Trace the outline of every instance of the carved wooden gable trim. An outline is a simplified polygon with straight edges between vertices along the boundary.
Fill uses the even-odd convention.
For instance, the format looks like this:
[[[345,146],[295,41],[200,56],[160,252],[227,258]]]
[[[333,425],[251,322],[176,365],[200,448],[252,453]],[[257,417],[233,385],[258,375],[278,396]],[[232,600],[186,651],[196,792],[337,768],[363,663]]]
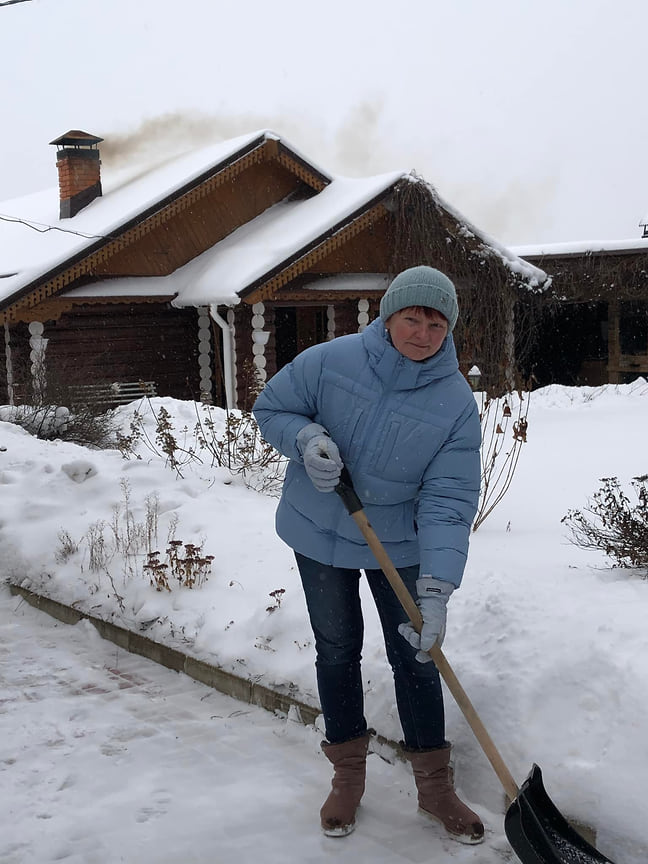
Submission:
[[[357,217],[351,222],[331,235],[316,243],[313,247],[306,250],[299,257],[262,284],[255,288],[244,297],[244,302],[249,304],[274,299],[279,290],[295,278],[311,269],[320,261],[345,244],[388,213],[383,203],[379,203]]]

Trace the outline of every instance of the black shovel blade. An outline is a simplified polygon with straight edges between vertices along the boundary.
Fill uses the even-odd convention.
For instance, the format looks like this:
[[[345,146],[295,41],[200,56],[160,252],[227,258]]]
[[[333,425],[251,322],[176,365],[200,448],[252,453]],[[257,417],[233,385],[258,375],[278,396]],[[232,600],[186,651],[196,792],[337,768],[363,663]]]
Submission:
[[[614,864],[587,842],[575,829],[571,827],[550,799],[544,787],[540,768],[534,764],[517,797],[510,806],[505,817],[505,832],[511,846],[523,864],[606,864]]]

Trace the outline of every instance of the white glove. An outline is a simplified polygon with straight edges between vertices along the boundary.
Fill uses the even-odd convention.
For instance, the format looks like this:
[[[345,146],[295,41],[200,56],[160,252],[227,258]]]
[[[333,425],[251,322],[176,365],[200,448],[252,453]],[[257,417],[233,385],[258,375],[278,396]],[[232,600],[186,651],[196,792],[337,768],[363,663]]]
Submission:
[[[420,635],[410,622],[399,625],[398,632],[417,650],[416,659],[423,664],[432,660],[428,652],[436,642],[441,647],[445,636],[447,612],[447,602],[454,589],[453,585],[446,581],[436,579],[429,575],[422,575],[417,581],[418,604],[423,620],[423,624]]]
[[[337,445],[333,442],[324,428],[318,424],[312,423],[301,429],[297,436],[297,446],[302,454],[305,469],[316,489],[321,492],[333,492],[338,484],[343,465]]]

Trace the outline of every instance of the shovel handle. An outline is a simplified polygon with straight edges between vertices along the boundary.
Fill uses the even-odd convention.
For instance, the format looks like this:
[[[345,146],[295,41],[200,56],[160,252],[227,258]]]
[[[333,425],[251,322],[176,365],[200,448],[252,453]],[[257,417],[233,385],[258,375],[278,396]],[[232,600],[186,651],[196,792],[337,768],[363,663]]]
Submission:
[[[349,513],[354,520],[388,580],[416,631],[420,633],[423,625],[423,621],[419,607],[408,590],[385,549],[368,520],[361,503],[354,489],[349,472],[345,466],[341,473],[340,481],[336,489]],[[518,797],[519,791],[517,785],[475,709],[438,644],[438,642],[428,651],[440,674],[473,732],[501,783],[508,798],[512,801]]]

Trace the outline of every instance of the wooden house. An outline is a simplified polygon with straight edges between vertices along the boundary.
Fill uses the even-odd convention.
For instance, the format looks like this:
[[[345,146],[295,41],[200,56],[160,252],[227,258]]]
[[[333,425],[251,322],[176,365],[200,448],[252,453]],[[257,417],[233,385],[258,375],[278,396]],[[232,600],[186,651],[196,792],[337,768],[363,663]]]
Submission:
[[[516,247],[514,251],[549,274],[552,280],[543,293],[542,308],[534,321],[535,338],[525,357],[527,375],[532,373],[537,387],[550,384],[598,386],[607,383],[628,383],[640,376],[648,377],[648,238],[623,242],[554,244],[542,247]]]
[[[546,274],[485,236],[445,203],[428,182],[408,171],[357,179],[336,177],[318,167],[274,132],[260,131],[185,154],[157,166],[116,166],[102,172],[99,138],[75,129],[51,142],[56,147],[60,194],[47,192],[3,203],[0,229],[0,403],[18,404],[32,400],[65,400],[65,391],[102,387],[105,401],[116,404],[139,390],[161,395],[247,409],[259,385],[306,346],[361,329],[377,315],[379,301],[391,277],[405,267],[425,262],[445,271],[457,284],[462,315],[456,334],[464,373],[476,362],[491,389],[512,381],[525,343],[525,311],[528,299],[541,293]]]

